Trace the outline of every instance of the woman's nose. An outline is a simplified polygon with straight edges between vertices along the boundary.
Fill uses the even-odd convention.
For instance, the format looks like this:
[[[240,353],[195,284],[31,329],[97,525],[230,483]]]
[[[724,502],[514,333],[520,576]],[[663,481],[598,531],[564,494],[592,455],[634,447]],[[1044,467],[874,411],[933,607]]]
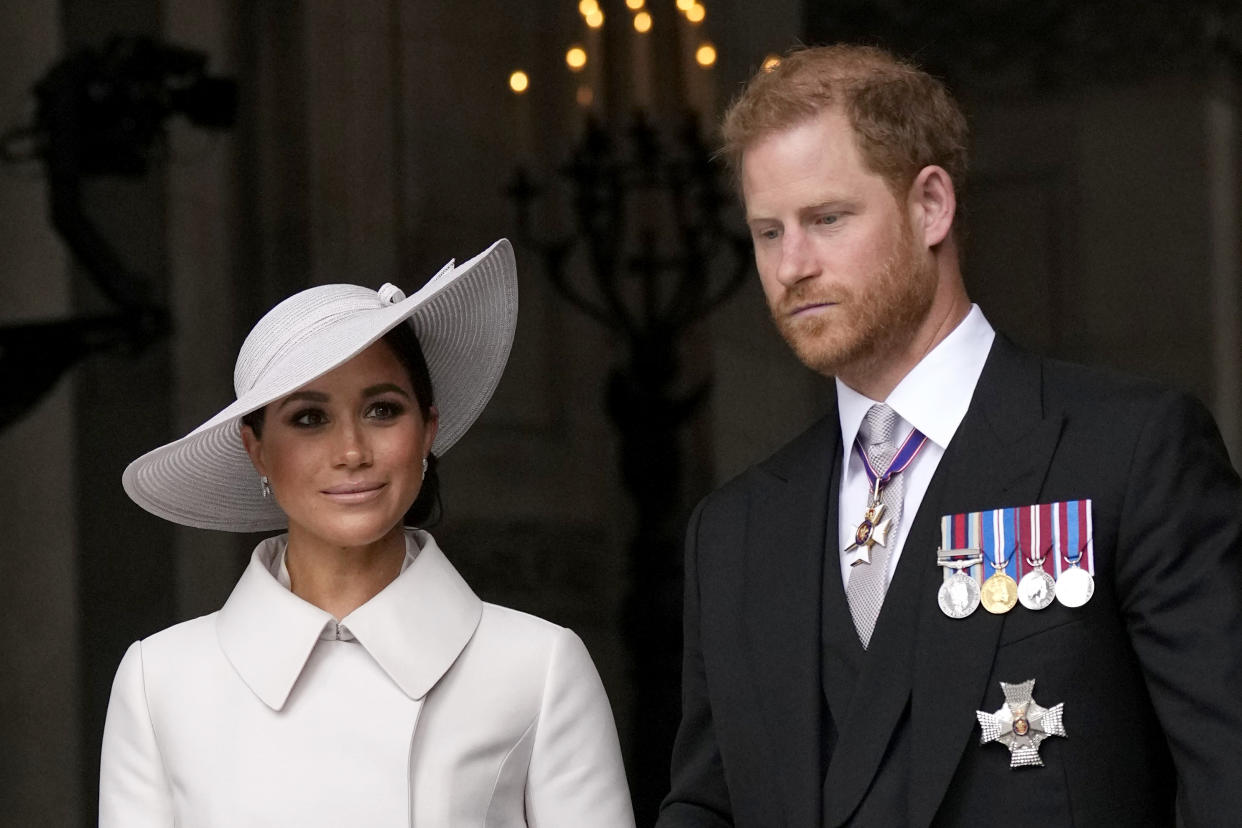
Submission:
[[[338,463],[348,468],[355,468],[369,464],[371,460],[369,445],[363,430],[353,423],[344,425],[341,429],[340,445],[338,451]]]

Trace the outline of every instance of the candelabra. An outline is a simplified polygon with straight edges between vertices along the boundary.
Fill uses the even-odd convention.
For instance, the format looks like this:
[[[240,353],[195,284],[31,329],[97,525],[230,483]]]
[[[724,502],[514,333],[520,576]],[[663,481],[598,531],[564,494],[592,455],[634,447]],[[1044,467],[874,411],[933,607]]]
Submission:
[[[685,511],[682,492],[684,465],[678,436],[701,408],[709,387],[707,379],[684,389],[680,351],[690,329],[735,292],[749,271],[749,238],[731,229],[725,208],[732,201],[692,115],[687,115],[668,141],[641,112],[623,132],[613,133],[597,120],[588,119],[580,141],[557,176],[567,188],[574,228],[554,238],[542,238],[532,230],[531,206],[542,194],[523,167],[518,169],[508,193],[518,207],[517,238],[541,254],[549,280],[562,298],[623,340],[626,356],[609,371],[604,406],[620,437],[620,478],[636,509],[636,526],[630,546],[631,585],[625,601],[624,629],[631,656],[635,707],[639,717],[632,738],[632,786],[640,824],[649,824],[667,783],[668,754],[678,718],[681,534]]]

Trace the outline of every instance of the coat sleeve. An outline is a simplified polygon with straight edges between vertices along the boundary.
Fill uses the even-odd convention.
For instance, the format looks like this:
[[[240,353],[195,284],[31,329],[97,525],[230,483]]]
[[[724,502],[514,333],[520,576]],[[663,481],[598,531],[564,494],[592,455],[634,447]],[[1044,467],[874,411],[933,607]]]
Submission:
[[[526,814],[531,828],[634,828],[634,819],[615,725],[606,692],[582,641],[571,630],[563,629],[558,632],[549,664],[533,745],[526,788]]]
[[[700,503],[689,521],[685,559],[685,585],[683,633],[682,718],[677,734],[671,761],[671,790],[661,806],[656,828],[726,828],[733,824],[730,800],[719,747],[717,741],[700,640],[698,553],[697,539],[704,503]]]
[[[1179,817],[1185,827],[1232,824],[1242,812],[1242,768],[1236,748],[1242,741],[1242,610],[1242,488],[1210,416],[1200,404],[1181,394],[1168,393],[1155,408],[1134,448],[1118,539],[1117,587],[1123,616],[1177,770]]]
[[[118,668],[112,690],[104,729],[100,776],[99,828],[168,828],[175,825],[170,788],[148,709],[142,657],[141,642],[134,642],[127,651]]]

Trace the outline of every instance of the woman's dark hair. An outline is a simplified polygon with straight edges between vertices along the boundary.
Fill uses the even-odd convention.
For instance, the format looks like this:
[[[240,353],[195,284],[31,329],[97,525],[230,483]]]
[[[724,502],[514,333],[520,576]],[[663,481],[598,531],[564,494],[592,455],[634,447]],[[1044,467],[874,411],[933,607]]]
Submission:
[[[425,422],[429,420],[434,402],[434,394],[429,371],[421,345],[411,325],[403,322],[382,337],[406,370],[421,414]],[[434,525],[439,522],[443,511],[440,497],[438,473],[438,459],[433,452],[427,455],[427,467],[419,494],[404,517],[404,523],[411,526],[422,527]],[[250,427],[256,436],[261,438],[265,417],[266,406],[243,416],[242,423]]]

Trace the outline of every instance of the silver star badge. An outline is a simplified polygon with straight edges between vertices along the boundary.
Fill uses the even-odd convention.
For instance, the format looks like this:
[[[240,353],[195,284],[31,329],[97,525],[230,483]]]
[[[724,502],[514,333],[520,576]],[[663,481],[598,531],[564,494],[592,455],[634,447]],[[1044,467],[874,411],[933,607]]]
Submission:
[[[977,710],[976,715],[982,731],[981,744],[997,741],[1007,746],[1011,753],[1011,768],[1027,766],[1043,766],[1038,750],[1042,741],[1050,736],[1067,737],[1062,720],[1063,703],[1059,703],[1051,708],[1043,708],[1032,699],[1032,692],[1035,680],[1031,679],[1017,684],[1000,683],[1006,700],[1006,704],[993,714]]]

